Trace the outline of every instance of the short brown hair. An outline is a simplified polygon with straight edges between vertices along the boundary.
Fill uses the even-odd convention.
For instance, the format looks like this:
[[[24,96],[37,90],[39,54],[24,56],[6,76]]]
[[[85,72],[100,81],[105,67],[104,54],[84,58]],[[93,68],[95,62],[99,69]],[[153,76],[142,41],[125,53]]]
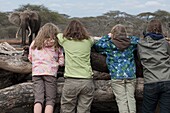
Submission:
[[[89,39],[90,35],[89,37],[89,34],[86,29],[83,25],[79,20],[72,20],[65,29],[63,35],[65,38],[72,40],[78,40]]]
[[[162,35],[162,25],[160,21],[156,19],[152,19],[148,24],[147,28],[147,32],[157,33],[161,33]]]

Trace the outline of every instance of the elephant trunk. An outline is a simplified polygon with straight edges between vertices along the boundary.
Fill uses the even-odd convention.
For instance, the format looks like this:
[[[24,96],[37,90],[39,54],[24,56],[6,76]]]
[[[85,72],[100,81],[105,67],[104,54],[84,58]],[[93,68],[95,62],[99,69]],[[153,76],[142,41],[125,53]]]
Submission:
[[[16,38],[18,38],[18,35],[21,29],[21,27],[19,27],[16,34]]]

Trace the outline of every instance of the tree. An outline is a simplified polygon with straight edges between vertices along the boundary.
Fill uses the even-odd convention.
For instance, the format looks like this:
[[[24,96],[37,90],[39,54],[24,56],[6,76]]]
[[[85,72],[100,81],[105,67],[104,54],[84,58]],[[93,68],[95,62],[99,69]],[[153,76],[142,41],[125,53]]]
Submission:
[[[26,5],[22,5],[17,9],[13,10],[16,11],[23,11],[27,9],[34,10],[39,11],[37,12],[45,11],[49,11],[49,9],[42,5],[34,5],[28,4]]]
[[[50,10],[46,7],[42,5],[34,5],[29,4],[25,5],[21,5],[20,8],[19,8],[14,11],[23,11],[27,9],[34,10],[38,12],[39,12],[40,15],[42,19],[42,25],[43,25],[48,22],[56,23],[58,23],[56,24],[65,23],[66,19],[64,16],[65,15],[60,15],[59,13],[55,11],[55,12]]]
[[[139,14],[136,16],[147,21],[151,18],[155,17],[155,13],[148,12],[144,12]]]

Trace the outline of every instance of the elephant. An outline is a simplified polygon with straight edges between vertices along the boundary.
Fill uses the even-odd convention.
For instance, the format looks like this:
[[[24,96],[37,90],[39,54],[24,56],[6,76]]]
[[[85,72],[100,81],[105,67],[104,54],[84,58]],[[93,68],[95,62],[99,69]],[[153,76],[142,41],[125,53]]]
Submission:
[[[14,12],[10,14],[8,18],[11,23],[15,25],[19,26],[19,27],[16,34],[16,38],[17,38],[20,31],[21,29],[22,35],[22,39],[21,46],[25,46],[26,44],[26,37],[30,38],[29,39],[29,45],[30,45],[33,39],[33,36],[37,37],[35,36],[37,35],[41,25],[41,19],[39,14],[38,13],[38,12],[30,10],[26,9],[28,10],[26,10],[22,12]]]

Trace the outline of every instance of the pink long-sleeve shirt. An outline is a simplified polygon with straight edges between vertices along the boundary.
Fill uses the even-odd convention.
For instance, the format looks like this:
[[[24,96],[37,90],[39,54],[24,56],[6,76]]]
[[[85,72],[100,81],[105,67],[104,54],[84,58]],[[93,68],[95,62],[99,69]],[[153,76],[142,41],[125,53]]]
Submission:
[[[60,66],[63,66],[64,64],[64,57],[62,49],[60,47],[56,52],[53,46],[51,47],[44,47],[43,49],[39,50],[35,49],[34,51],[32,48],[32,47],[34,43],[34,40],[31,45],[30,45],[28,58],[32,64],[32,76],[37,75],[51,75],[57,77],[57,72],[60,64]]]

